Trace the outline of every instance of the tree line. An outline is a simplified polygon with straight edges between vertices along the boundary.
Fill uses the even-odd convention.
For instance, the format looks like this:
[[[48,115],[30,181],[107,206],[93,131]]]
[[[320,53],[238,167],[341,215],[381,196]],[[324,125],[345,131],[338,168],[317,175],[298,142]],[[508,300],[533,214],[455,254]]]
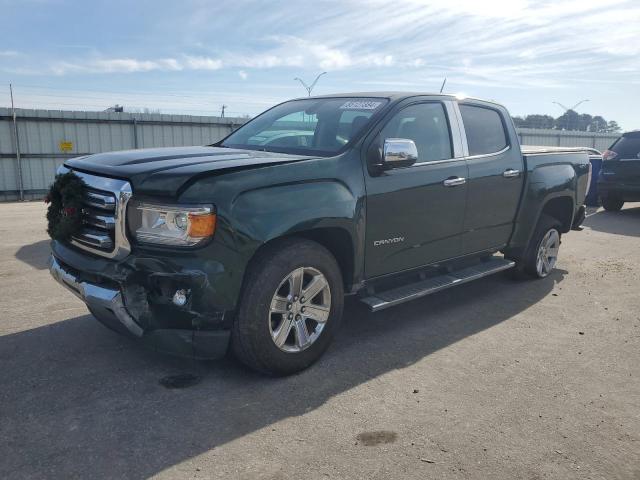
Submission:
[[[518,116],[512,117],[516,127],[523,128],[551,129],[562,130],[579,131],[605,133],[615,133],[620,131],[621,129],[616,121],[608,121],[600,115],[593,116],[588,114],[580,114],[572,110],[567,110],[564,114],[556,118],[550,115],[535,114],[527,115],[523,117]]]

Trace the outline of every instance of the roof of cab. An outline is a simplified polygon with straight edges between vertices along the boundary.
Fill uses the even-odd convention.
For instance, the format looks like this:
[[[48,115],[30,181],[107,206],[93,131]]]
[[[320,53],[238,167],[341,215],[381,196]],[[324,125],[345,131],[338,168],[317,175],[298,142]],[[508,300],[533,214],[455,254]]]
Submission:
[[[426,92],[387,91],[374,91],[370,92],[356,92],[338,93],[314,96],[310,97],[303,97],[297,98],[294,100],[333,98],[356,98],[360,97],[367,98],[386,98],[392,101],[397,101],[412,97],[423,96],[445,97],[456,100],[473,100],[501,106],[500,104],[494,101],[466,96],[461,96],[457,94]]]
[[[640,137],[640,130],[632,130],[623,133],[622,136],[629,137],[634,137],[632,138]]]

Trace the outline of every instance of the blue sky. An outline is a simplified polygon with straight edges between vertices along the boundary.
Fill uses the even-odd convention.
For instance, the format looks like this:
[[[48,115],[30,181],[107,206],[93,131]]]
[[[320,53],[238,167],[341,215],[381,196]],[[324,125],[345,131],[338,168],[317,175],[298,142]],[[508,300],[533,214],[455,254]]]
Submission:
[[[625,129],[640,128],[640,1],[636,0],[483,0],[311,1],[144,1],[0,0],[0,105],[8,105],[8,82],[14,82],[17,107],[98,110],[116,103],[135,108],[159,109],[164,113],[217,114],[225,103],[230,114],[255,114],[277,102],[307,94],[293,78],[298,76],[310,82],[320,72],[327,71],[313,93],[384,90],[437,91],[444,77],[448,78],[445,91],[492,99],[505,104],[515,116],[530,113],[561,114],[553,100],[570,105],[589,98],[577,111],[601,115],[618,121]]]

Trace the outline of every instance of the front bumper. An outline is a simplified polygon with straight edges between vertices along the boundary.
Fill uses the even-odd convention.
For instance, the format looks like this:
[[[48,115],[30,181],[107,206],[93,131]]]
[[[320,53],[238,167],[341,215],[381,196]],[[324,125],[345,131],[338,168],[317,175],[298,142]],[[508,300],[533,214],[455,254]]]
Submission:
[[[230,330],[159,329],[144,328],[140,323],[136,321],[127,308],[121,289],[116,285],[100,285],[81,279],[81,273],[76,271],[71,267],[65,265],[52,254],[49,260],[49,270],[54,279],[82,300],[97,319],[106,326],[111,329],[135,339],[158,351],[171,354],[206,359],[213,359],[222,357],[227,351],[230,335]]]

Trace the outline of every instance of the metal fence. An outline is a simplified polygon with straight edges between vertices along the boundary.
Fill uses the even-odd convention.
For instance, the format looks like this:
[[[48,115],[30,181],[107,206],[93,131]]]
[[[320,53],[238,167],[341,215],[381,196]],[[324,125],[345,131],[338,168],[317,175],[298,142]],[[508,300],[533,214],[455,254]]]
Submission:
[[[21,195],[25,199],[42,198],[53,180],[57,167],[67,159],[88,154],[110,151],[143,148],[209,144],[221,139],[247,119],[158,114],[139,114],[100,112],[86,112],[16,109],[17,143],[11,109],[0,108],[0,201],[17,200]]]
[[[594,148],[600,151],[606,150],[621,134],[601,133],[597,133],[577,131],[549,130],[541,129],[519,128],[517,130],[521,145],[528,145],[550,146],[573,147],[585,147]]]
[[[0,108],[0,201],[42,198],[53,180],[56,169],[65,159],[83,155],[108,151],[143,148],[209,144],[221,139],[246,120],[241,118],[155,114],[142,114],[16,109],[16,123],[14,127],[11,109]],[[618,135],[566,131],[528,129],[518,129],[521,144],[532,145],[587,147],[605,150]],[[15,136],[17,126],[17,143]]]

